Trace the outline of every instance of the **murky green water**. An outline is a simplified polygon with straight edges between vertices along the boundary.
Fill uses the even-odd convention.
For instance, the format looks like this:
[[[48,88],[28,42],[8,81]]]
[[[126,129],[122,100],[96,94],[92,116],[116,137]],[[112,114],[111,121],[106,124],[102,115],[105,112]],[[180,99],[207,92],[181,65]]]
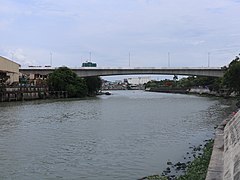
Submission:
[[[128,180],[137,179],[149,175],[161,173],[166,167],[167,160],[176,161],[181,160],[188,149],[189,143],[198,145],[206,139],[212,137],[214,131],[213,127],[221,122],[232,110],[232,105],[230,100],[223,100],[186,95],[153,93],[140,91],[112,91],[113,95],[85,100],[54,100],[23,102],[0,103],[0,179],[76,179],[99,180]]]

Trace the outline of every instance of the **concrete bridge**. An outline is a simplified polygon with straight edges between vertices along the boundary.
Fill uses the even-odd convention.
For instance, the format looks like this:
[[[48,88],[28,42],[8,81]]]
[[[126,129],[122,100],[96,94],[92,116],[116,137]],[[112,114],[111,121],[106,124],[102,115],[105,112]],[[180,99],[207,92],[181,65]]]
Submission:
[[[144,74],[165,75],[173,75],[200,76],[217,77],[221,77],[224,75],[225,69],[221,68],[222,67],[194,68],[187,67],[177,68],[169,68],[171,67],[165,68],[149,68],[151,67],[146,68],[142,67],[137,68],[97,68],[93,67],[89,68],[83,67],[79,67],[81,68],[69,68],[71,69],[80,77],[101,76],[123,75],[129,75]],[[41,68],[37,67],[39,68],[24,68],[20,69],[20,72],[24,74],[34,74],[47,75],[53,72],[56,68],[46,67]]]

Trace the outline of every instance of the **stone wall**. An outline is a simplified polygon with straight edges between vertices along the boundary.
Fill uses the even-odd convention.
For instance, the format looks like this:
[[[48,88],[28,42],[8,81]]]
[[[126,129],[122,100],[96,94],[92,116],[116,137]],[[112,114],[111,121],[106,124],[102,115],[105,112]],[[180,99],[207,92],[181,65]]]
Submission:
[[[223,172],[224,166],[223,168],[224,160],[224,126],[226,125],[227,121],[228,120],[224,120],[217,128],[215,134],[214,144],[212,153],[210,162],[209,163],[207,175],[206,180],[222,180],[223,178]]]
[[[226,180],[240,180],[240,110],[227,124],[225,127],[224,132],[224,168],[223,179]]]
[[[212,155],[211,158],[208,169],[206,180],[240,180],[240,111],[238,111],[233,117],[233,115],[228,118],[221,123],[216,130],[215,138]]]

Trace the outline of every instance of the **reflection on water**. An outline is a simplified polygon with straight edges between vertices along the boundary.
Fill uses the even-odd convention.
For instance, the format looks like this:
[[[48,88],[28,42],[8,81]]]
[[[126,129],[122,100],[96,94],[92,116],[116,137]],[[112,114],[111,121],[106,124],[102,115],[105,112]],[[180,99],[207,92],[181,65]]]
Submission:
[[[232,109],[232,105],[230,101],[186,95],[152,93],[140,91],[114,91],[112,96],[104,96],[97,98],[82,100],[57,100],[5,103],[0,103],[0,179],[82,179],[97,180],[102,179],[107,180],[117,179],[121,180],[136,179],[147,175],[160,173],[165,167],[167,160],[177,161],[181,159],[187,150],[189,143],[194,144],[200,144],[206,139],[212,137],[214,131],[213,127],[223,120]]]

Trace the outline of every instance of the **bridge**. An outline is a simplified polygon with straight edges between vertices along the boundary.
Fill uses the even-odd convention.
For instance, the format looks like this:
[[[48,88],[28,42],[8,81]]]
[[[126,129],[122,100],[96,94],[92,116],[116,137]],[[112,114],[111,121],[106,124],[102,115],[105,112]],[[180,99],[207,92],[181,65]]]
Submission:
[[[81,68],[69,68],[71,69],[80,77],[101,76],[123,75],[129,75],[144,74],[165,75],[179,75],[194,76],[198,76],[219,77],[223,77],[224,73],[226,70],[220,67],[210,67],[192,68],[188,67],[174,68],[169,68],[171,67],[165,68],[166,67],[158,68],[152,68],[150,67],[146,68],[142,67],[128,68],[99,68],[93,67],[89,68],[83,67],[79,67]],[[34,74],[47,75],[53,72],[53,71],[58,68],[47,67],[43,68],[21,68],[19,71],[24,74]]]

